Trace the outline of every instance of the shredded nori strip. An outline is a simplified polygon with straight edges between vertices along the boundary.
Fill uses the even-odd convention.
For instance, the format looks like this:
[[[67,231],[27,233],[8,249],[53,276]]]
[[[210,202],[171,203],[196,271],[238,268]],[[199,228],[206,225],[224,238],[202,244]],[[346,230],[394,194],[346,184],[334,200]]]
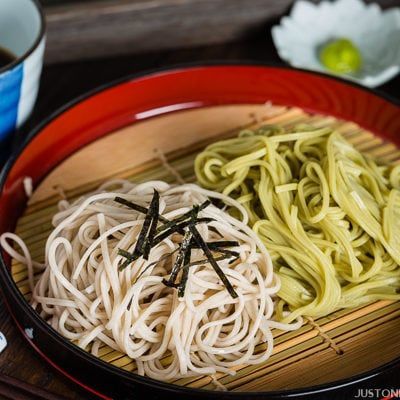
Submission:
[[[148,212],[148,208],[141,206],[135,203],[129,201],[123,198],[117,196],[117,197],[114,198],[114,202],[115,201],[130,208],[143,214],[147,214]],[[166,223],[170,222],[169,220],[161,215],[159,215],[159,220],[164,223]]]
[[[220,209],[223,209],[226,205],[223,200],[215,198],[212,198],[211,201],[212,204],[216,207]]]
[[[189,264],[185,264],[182,268],[184,270],[189,268],[193,266],[209,263],[209,259],[205,258],[206,259],[203,259],[191,262]],[[228,255],[222,255],[220,256],[214,257],[215,261],[220,261],[225,260],[229,258],[233,257],[231,261],[229,261],[229,265],[238,259],[239,259],[239,257],[235,257]]]
[[[135,256],[131,253],[128,252],[124,250],[119,249],[118,254],[126,258],[126,260],[120,265],[119,270],[121,271],[126,268],[129,264],[138,259],[141,256]]]
[[[173,267],[168,281],[163,279],[164,284],[167,284],[167,286],[173,286],[178,288],[178,297],[183,297],[188,275],[188,269],[183,270],[181,280],[177,285],[175,282],[180,269],[186,264],[190,263],[191,255],[191,249],[193,245],[193,234],[191,230],[187,229],[180,245],[180,250]],[[206,202],[199,206],[194,206],[189,215],[190,217],[190,225],[194,225],[198,221],[197,218],[200,209],[204,204],[208,205]]]
[[[193,235],[192,231],[189,229],[187,229],[184,236],[181,244],[180,245],[180,250],[173,267],[167,284],[175,284],[176,279],[180,269],[184,264],[185,266],[185,261],[189,258],[190,263],[192,241]],[[197,218],[200,206],[194,206],[190,212],[189,228],[197,222]],[[182,286],[182,282],[177,286]]]
[[[231,255],[229,256],[237,258],[241,255],[239,253],[231,250],[225,249],[216,249],[215,251],[226,255]]]
[[[115,201],[139,212],[147,215],[148,209],[144,207],[129,201],[125,199],[118,196],[114,198],[114,202]]]
[[[182,265],[184,261],[186,253],[191,250],[190,249],[190,245],[193,234],[190,230],[187,230],[180,245],[180,249],[175,261],[175,262],[172,268],[170,276],[167,282],[168,282],[167,286],[170,286],[171,284],[175,284],[177,276]],[[166,279],[163,279],[163,283],[165,283]]]
[[[215,241],[211,242],[206,242],[210,250],[218,250],[219,248],[232,247],[238,247],[239,245],[240,244],[236,241]],[[193,248],[200,248],[195,242],[193,245]]]
[[[190,264],[192,247],[193,243],[193,239],[192,239],[188,249],[185,254],[185,256],[183,262],[181,281],[180,281],[178,289],[178,297],[183,297],[184,295],[187,282],[188,279],[189,269],[183,267]]]
[[[237,298],[238,296],[236,292],[228,279],[217,263],[205,241],[203,239],[197,229],[193,224],[189,224],[189,228],[193,234],[193,237],[197,245],[199,245],[204,252],[211,265],[225,286],[232,298]]]
[[[150,211],[152,215],[152,219],[148,233],[147,239],[146,240],[142,247],[143,251],[143,259],[148,260],[149,255],[150,251],[153,246],[153,243],[156,232],[159,219],[159,194],[156,190],[150,206]]]
[[[125,269],[130,263],[136,260],[139,256],[136,257],[136,255],[134,258],[133,254],[121,249],[118,250],[118,255],[120,255],[126,258],[126,259],[119,267],[119,271],[121,271]]]
[[[166,229],[167,229],[174,226],[175,225],[192,217],[193,211],[193,209],[189,211],[174,219],[167,222],[162,225],[157,229],[157,233],[160,233]],[[208,200],[207,200],[198,206],[196,206],[198,210],[198,212],[204,209],[210,205],[212,203]]]
[[[135,283],[139,280],[142,275],[150,268],[155,265],[171,256],[180,249],[179,248],[178,246],[175,250],[169,253],[165,254],[157,260],[147,265],[145,269],[137,276],[134,282]],[[129,253],[128,253],[129,255],[131,254]]]
[[[119,269],[122,270],[128,266],[131,262],[143,255],[143,247],[151,225],[153,220],[156,219],[156,226],[159,218],[158,217],[159,193],[155,190],[149,207],[146,213],[145,219],[143,223],[142,228],[140,232],[133,252],[127,260],[121,265]]]
[[[122,256],[126,258],[130,258],[132,255],[131,253],[127,251],[122,249],[118,249],[118,255]]]
[[[169,257],[175,252],[179,252],[168,280],[164,279],[162,281],[166,286],[178,288],[178,297],[184,296],[185,289],[187,282],[189,271],[189,267],[209,262],[225,286],[232,298],[239,297],[230,282],[218,264],[217,261],[233,258],[229,263],[230,264],[239,258],[239,253],[225,248],[228,247],[236,247],[240,244],[235,241],[225,241],[205,242],[195,226],[200,223],[208,223],[215,220],[211,218],[198,218],[198,213],[212,203],[208,200],[199,205],[193,206],[193,209],[172,220],[169,220],[159,214],[159,194],[155,189],[152,200],[148,209],[120,197],[115,197],[115,201],[137,211],[146,215],[134,249],[133,254],[119,248],[118,254],[126,258],[126,259],[119,269],[122,270],[141,256],[147,260],[151,249],[169,236],[175,233],[179,233],[184,235],[182,242],[178,248],[172,252],[165,255],[158,260],[149,264],[138,276],[135,281],[136,282],[148,268]],[[190,262],[192,249],[202,249],[207,259]],[[176,283],[176,280],[180,270],[182,270],[181,282]],[[212,250],[223,254],[218,257],[213,257]],[[215,228],[211,227],[209,229],[217,233],[222,237]],[[158,227],[158,221],[164,222],[162,226]]]
[[[184,229],[190,221],[184,221],[180,224],[174,225],[160,233],[154,238],[150,246],[149,250],[155,246],[160,243],[169,236],[170,236],[175,233],[182,233],[183,230],[183,235],[185,235],[185,231]],[[207,223],[215,220],[211,219],[213,218],[209,218],[203,217],[205,218],[199,218],[196,220],[196,224]],[[144,246],[148,246],[149,237],[145,242]]]
[[[191,222],[191,220],[186,220],[172,227],[165,230],[159,234],[154,238],[153,246],[157,245],[157,244],[174,233],[179,232],[179,230],[188,227]],[[208,223],[214,221],[212,218],[208,218],[204,217],[205,218],[198,218],[195,220],[195,224],[204,223]]]
[[[239,255],[233,258],[227,263],[231,265],[232,264],[239,259],[240,259],[240,256]]]
[[[178,232],[180,233],[181,230],[189,225],[190,221],[185,221],[172,227],[156,236],[153,241],[152,246],[153,247],[155,246],[171,235]],[[122,270],[128,266],[132,262],[138,259],[142,254],[135,254],[124,252],[124,254],[120,254],[128,259],[120,266],[120,270]],[[213,219],[207,218],[198,218],[195,222],[196,224],[201,223],[207,223],[213,221]]]
[[[167,279],[163,278],[162,282],[165,286],[173,288],[178,288],[180,284],[179,282],[177,283],[172,282],[169,280],[165,280]]]
[[[210,225],[209,230],[213,232],[222,238],[223,237],[219,231],[218,233],[218,230],[212,226],[211,227]]]

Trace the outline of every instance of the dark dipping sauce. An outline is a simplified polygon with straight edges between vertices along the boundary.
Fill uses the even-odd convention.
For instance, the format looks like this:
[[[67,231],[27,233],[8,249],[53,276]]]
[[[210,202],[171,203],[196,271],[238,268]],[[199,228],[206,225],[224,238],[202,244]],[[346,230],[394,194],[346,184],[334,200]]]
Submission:
[[[13,62],[16,58],[16,56],[8,50],[0,46],[0,69],[4,67]]]

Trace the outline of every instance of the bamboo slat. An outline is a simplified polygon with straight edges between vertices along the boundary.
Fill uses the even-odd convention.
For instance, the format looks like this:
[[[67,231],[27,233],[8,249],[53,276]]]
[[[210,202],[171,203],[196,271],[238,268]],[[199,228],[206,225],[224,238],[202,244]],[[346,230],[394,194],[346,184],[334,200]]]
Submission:
[[[87,146],[74,154],[48,175],[35,191],[24,214],[19,220],[16,231],[27,244],[34,260],[43,261],[44,243],[52,228],[51,219],[57,208],[61,187],[68,199],[72,200],[94,189],[104,180],[112,178],[123,178],[139,182],[151,179],[162,179],[173,183],[176,179],[153,150],[157,149],[167,156],[168,162],[185,181],[194,181],[193,160],[196,154],[210,142],[234,135],[242,128],[255,127],[261,124],[277,124],[287,127],[300,123],[308,123],[318,127],[333,126],[358,148],[387,162],[400,161],[400,151],[393,144],[388,143],[350,122],[339,121],[331,117],[307,114],[300,109],[259,105],[236,105],[215,107],[181,112],[155,118],[126,127]],[[238,367],[235,377],[217,373],[217,379],[230,391],[254,391],[296,388],[325,383],[354,375],[383,364],[400,355],[400,302],[379,301],[356,309],[343,309],[315,321],[308,321],[296,332],[274,331],[275,345],[271,358],[265,364]],[[104,345],[99,348],[99,357],[105,361],[129,371],[135,371],[135,364],[129,357]],[[12,270],[13,278],[28,301],[30,294],[25,265],[13,261]],[[217,388],[210,377],[204,376],[175,380],[175,384],[212,390]],[[265,345],[260,345],[257,351],[262,351]],[[161,362],[168,363],[169,358],[165,357]]]

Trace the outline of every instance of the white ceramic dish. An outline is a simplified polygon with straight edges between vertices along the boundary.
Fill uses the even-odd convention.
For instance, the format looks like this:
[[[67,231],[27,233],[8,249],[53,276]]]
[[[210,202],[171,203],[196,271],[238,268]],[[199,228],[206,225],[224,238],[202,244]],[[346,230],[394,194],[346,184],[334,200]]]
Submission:
[[[350,39],[360,51],[363,61],[362,69],[358,74],[350,75],[341,75],[341,77],[356,81],[368,87],[376,87],[393,78],[400,70],[400,8],[394,8],[383,11],[376,3],[367,5],[361,0],[337,0],[333,2],[324,1],[318,4],[314,4],[304,0],[300,0],[295,3],[289,16],[283,17],[279,25],[272,28],[272,37],[280,57],[293,66],[333,74],[320,63],[318,56],[318,48],[331,39],[344,38]]]

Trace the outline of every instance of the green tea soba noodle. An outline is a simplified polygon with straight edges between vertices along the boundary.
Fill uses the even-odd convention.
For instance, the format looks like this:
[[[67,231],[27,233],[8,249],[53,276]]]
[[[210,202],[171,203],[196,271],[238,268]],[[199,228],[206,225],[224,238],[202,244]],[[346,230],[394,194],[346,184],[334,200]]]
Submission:
[[[196,159],[195,168],[198,181],[203,187],[221,192],[234,198],[245,207],[249,217],[249,223],[262,240],[271,254],[275,268],[281,280],[280,299],[277,312],[283,321],[288,322],[301,315],[319,317],[327,314],[339,308],[353,307],[380,299],[400,300],[400,166],[381,165],[358,151],[339,134],[328,127],[318,129],[306,126],[298,126],[293,130],[286,132],[282,128],[267,126],[254,131],[244,130],[236,138],[225,140],[209,145]],[[291,311],[289,315],[283,312],[287,309]]]

